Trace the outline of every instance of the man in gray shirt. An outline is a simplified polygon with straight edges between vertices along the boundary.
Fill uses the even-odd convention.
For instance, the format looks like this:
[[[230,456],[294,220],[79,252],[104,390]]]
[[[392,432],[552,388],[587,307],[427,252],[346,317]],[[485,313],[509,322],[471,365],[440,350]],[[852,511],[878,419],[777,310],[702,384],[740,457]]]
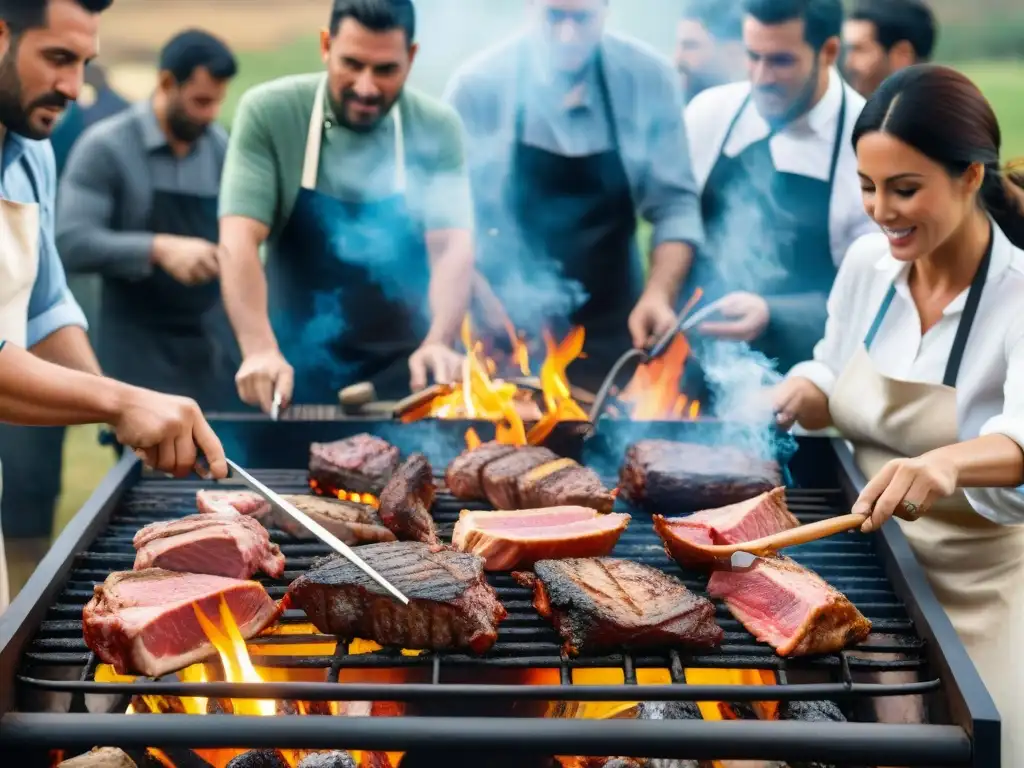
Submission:
[[[206,409],[225,409],[236,404],[233,377],[240,358],[224,314],[219,292],[217,197],[227,143],[226,132],[215,123],[230,80],[237,72],[236,60],[223,42],[204,32],[189,29],[170,40],[161,53],[159,82],[152,98],[92,127],[78,140],[69,158],[58,196],[57,243],[69,272],[101,274],[103,285],[99,322],[98,356],[106,374],[133,384],[194,398]]]
[[[586,329],[585,358],[569,368],[572,383],[594,390],[619,354],[673,327],[678,287],[689,267],[693,248],[702,242],[701,214],[690,165],[678,79],[670,62],[639,42],[604,31],[608,0],[531,0],[529,31],[480,54],[456,72],[445,96],[462,117],[469,138],[466,143],[476,208],[478,241],[477,264],[517,325],[535,333],[538,325],[581,325]],[[650,268],[645,286],[635,239],[637,212],[652,224]]]

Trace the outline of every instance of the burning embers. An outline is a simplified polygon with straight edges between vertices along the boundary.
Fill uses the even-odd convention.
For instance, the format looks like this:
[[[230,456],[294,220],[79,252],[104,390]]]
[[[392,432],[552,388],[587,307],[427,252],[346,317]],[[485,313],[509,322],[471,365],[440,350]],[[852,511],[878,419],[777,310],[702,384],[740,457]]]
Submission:
[[[618,399],[632,420],[640,421],[663,420],[697,420],[701,412],[700,400],[690,400],[680,390],[686,363],[690,356],[690,345],[681,333],[676,335],[664,355],[639,367],[629,382],[618,395]]]

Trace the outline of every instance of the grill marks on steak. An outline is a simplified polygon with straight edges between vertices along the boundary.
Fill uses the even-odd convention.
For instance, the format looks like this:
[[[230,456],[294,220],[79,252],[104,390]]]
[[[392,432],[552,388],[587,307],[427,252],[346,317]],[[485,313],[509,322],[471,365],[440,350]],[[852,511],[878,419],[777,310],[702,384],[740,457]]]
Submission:
[[[520,507],[518,483],[523,475],[545,463],[557,460],[558,456],[546,448],[529,446],[518,448],[515,452],[490,462],[483,468],[481,476],[483,489],[488,501],[498,509],[515,509]]]
[[[275,578],[281,577],[285,568],[285,559],[278,546],[270,541],[268,532],[260,523],[231,509],[213,513],[192,515],[179,519],[152,523],[139,530],[132,541],[136,550],[135,571],[156,567],[172,571],[201,573],[247,580],[260,570]]]
[[[706,509],[736,503],[770,490],[782,484],[779,466],[776,462],[758,459],[730,446],[718,447],[654,439],[638,441],[628,448],[620,473],[619,489],[625,499],[654,510],[687,510]]]
[[[485,580],[482,559],[474,555],[440,550],[418,541],[366,545],[359,552],[363,559],[409,598],[411,604],[404,606],[354,565],[339,556],[322,559],[307,573],[298,578],[289,588],[288,601],[303,609],[312,623],[322,632],[345,638],[361,637],[385,645],[414,649],[439,650],[468,648],[480,654],[488,650],[497,639],[497,626],[507,615],[494,590]]]
[[[363,433],[352,437],[329,443],[314,443],[310,445],[309,474],[319,487],[333,491],[342,490],[379,496],[400,461],[399,449],[379,437]]]
[[[104,662],[112,665],[119,674],[158,677],[206,659],[216,654],[198,621],[193,608],[194,603],[208,617],[217,620],[223,598],[245,639],[253,637],[274,622],[279,614],[279,608],[259,583],[203,574],[179,573],[156,568],[144,570],[112,573],[103,584],[95,587],[93,597],[83,610],[83,633],[86,644]]]
[[[486,498],[482,483],[482,472],[486,465],[493,461],[519,451],[517,446],[504,444],[492,441],[464,451],[449,464],[445,476],[446,483],[453,496],[462,500],[482,500]]]
[[[716,571],[709,580],[708,591],[712,596],[723,599],[731,613],[756,638],[771,645],[780,656],[800,656],[835,652],[865,639],[871,631],[871,624],[846,597],[815,573],[802,567],[787,557],[781,557],[759,558],[748,571]]]
[[[500,512],[462,512],[454,530],[452,544],[461,551],[473,553],[484,558],[486,571],[497,571],[531,567],[536,561],[562,558],[603,556],[610,554],[631,518],[625,514],[602,515],[593,509],[579,506],[561,506],[549,508]]]
[[[282,494],[282,498],[291,503],[343,542],[349,545],[395,541],[396,537],[381,521],[375,509],[369,505],[320,496]],[[316,540],[315,536],[290,516],[272,507],[268,523],[299,540]]]
[[[711,602],[690,592],[680,581],[656,569],[632,561],[610,558],[543,560],[535,565],[535,574],[513,574],[520,583],[534,588],[534,606],[543,617],[550,619],[565,642],[565,650],[572,655],[613,648],[635,648],[675,646],[710,647],[721,643],[723,632],[714,620],[715,608]]]
[[[379,511],[382,522],[401,540],[422,542],[434,545],[439,544],[431,512],[435,494],[432,466],[423,453],[414,453],[395,471],[381,494]]]
[[[700,546],[733,544],[750,541],[799,526],[799,522],[786,507],[785,488],[779,487],[748,500],[713,509],[703,510],[681,518],[666,518],[660,515],[653,516],[654,529],[663,542],[668,555],[684,567],[707,565],[716,561],[702,550]]]

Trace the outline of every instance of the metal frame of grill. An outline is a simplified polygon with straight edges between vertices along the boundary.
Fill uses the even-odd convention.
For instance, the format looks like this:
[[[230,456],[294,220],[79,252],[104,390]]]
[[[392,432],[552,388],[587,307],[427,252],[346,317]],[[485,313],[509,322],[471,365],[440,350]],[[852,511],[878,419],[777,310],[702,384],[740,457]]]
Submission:
[[[844,584],[821,565],[869,559],[883,569],[881,593],[892,590],[895,603],[869,606],[877,635],[894,636],[866,650],[903,656],[895,661],[868,660],[847,652],[806,660],[783,660],[759,645],[721,608],[718,619],[728,634],[719,653],[639,652],[573,659],[560,655],[553,630],[530,652],[538,630],[520,617],[532,611],[527,590],[514,587],[508,575],[492,579],[510,612],[492,654],[432,653],[410,658],[391,651],[349,656],[347,642],[337,640],[333,654],[317,657],[253,656],[255,665],[325,668],[325,682],[242,684],[145,681],[123,684],[93,682],[97,661],[81,642],[80,622],[61,614],[60,599],[84,597],[74,594],[76,581],[105,577],[91,548],[111,534],[136,490],[179,501],[201,484],[145,478],[135,457],[128,455],[111,472],[59,539],[0,622],[0,751],[26,754],[54,744],[67,749],[106,745],[128,748],[339,748],[398,751],[490,750],[534,755],[569,754],[701,759],[815,760],[839,765],[970,766],[977,768],[998,765],[1000,723],[995,707],[897,525],[891,523],[875,536],[831,553],[827,541],[802,560],[849,594],[873,592],[871,584]],[[595,720],[500,716],[480,717],[486,708],[518,702],[581,701],[732,701],[833,700],[846,710],[875,697],[923,694],[933,719],[950,725],[895,725],[864,722],[828,723],[739,721]],[[465,422],[416,423],[315,419],[274,424],[258,417],[216,424],[230,455],[254,469],[303,464],[309,443],[369,431],[393,441],[405,451],[423,448],[440,467],[462,447],[465,428],[473,425],[486,440],[494,425]],[[402,701],[421,708],[416,717],[388,718],[296,716],[273,717],[92,714],[86,706],[86,695],[123,696],[122,712],[133,694],[159,695],[323,701]],[[800,487],[790,493],[791,507],[804,522],[841,511],[864,482],[843,442],[806,437],[790,465]],[[682,670],[694,667],[775,669],[780,683],[774,686],[704,686],[687,684]],[[449,682],[445,677],[530,668],[559,669],[560,685]],[[419,682],[386,684],[338,683],[341,669],[406,667],[420,672]],[[643,435],[714,442],[721,424],[643,424]],[[69,712],[16,711],[16,690],[71,694]],[[622,669],[624,685],[573,685],[572,669],[589,667]],[[284,584],[324,549],[318,544],[281,543],[289,562]],[[304,482],[304,472],[284,469],[257,473],[277,490],[294,491]],[[623,445],[637,425],[603,425],[590,446]],[[79,681],[46,680],[29,671],[48,664],[82,666]],[[920,682],[887,684],[862,682],[866,673],[903,670],[921,672]],[[638,685],[636,670],[649,667],[669,669],[672,685]],[[567,424],[560,439],[565,453],[579,457],[585,431]],[[434,512],[444,532],[464,505],[442,497]],[[251,640],[250,645],[314,642],[309,636]],[[105,572],[131,567],[115,552]],[[617,555],[638,557],[624,536]],[[682,577],[689,587],[702,590],[700,579],[687,572]],[[830,682],[794,682],[823,674]],[[270,595],[280,598],[284,587],[269,586]],[[671,566],[662,552],[660,566]]]

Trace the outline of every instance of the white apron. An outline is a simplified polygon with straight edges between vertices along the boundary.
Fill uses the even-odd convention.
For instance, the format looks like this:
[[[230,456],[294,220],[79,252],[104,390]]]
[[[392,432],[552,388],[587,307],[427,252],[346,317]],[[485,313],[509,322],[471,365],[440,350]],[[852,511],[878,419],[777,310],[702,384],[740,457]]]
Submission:
[[[936,503],[925,517],[915,522],[897,520],[994,701],[1001,716],[1002,768],[1022,768],[1024,736],[1024,666],[1019,659],[1024,643],[1024,527],[998,525],[976,513],[960,489],[954,496]],[[931,450],[959,442],[955,386],[956,376],[988,271],[991,248],[972,284],[942,385],[895,380],[879,373],[867,353],[895,292],[891,287],[866,338],[838,379],[829,403],[834,426],[852,443],[859,469],[870,479],[891,459],[918,456]]]
[[[34,203],[26,204],[0,199],[0,338],[24,348],[27,342],[28,305],[38,271],[39,207]],[[6,609],[10,599],[10,588],[2,532],[0,530],[0,614]],[[0,129],[0,148],[6,135]],[[0,467],[0,494],[2,494],[2,467]]]

